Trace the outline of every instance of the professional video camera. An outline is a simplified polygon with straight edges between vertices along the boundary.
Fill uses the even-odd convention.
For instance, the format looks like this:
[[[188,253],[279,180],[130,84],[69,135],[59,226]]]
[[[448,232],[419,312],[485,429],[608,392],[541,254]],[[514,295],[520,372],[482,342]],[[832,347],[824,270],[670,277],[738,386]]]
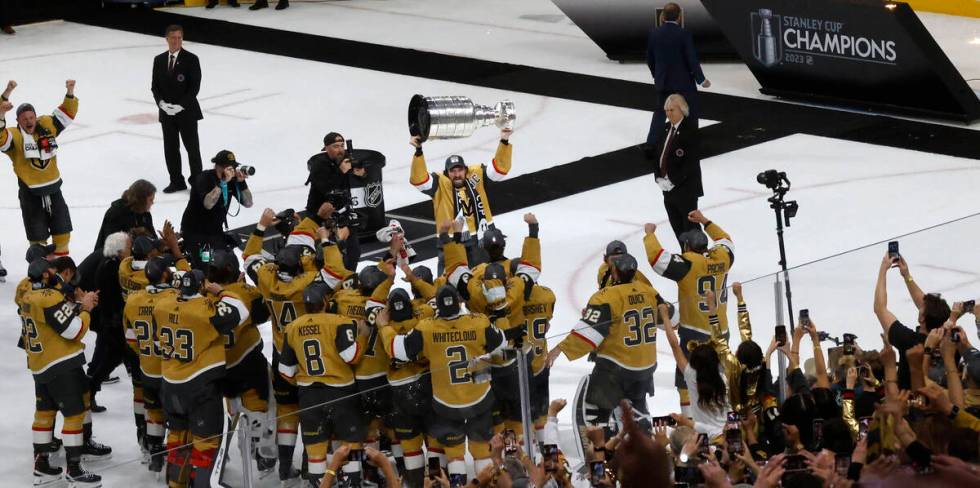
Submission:
[[[335,210],[332,216],[324,223],[328,227],[347,227],[351,230],[355,230],[360,227],[360,223],[358,215],[351,206],[350,198],[346,190],[337,189],[329,192],[325,198],[327,202],[331,203]]]
[[[364,168],[364,161],[358,159],[354,157],[354,151],[352,141],[352,139],[346,139],[346,146],[345,159],[350,160],[352,169],[360,169]]]

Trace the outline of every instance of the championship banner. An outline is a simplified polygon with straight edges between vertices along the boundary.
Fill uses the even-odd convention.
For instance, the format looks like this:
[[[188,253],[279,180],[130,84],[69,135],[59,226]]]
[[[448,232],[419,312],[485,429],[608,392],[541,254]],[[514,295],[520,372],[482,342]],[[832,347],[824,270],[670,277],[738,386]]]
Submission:
[[[930,116],[970,122],[980,119],[980,100],[939,47],[908,4],[883,2],[878,0],[701,0],[762,86],[762,93],[786,98],[889,112]]]

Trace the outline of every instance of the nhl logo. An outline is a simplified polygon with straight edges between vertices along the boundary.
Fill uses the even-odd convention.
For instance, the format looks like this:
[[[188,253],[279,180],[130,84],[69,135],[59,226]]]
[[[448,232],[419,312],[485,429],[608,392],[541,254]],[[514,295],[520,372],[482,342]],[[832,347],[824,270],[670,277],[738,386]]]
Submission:
[[[772,9],[762,8],[757,11],[750,12],[750,19],[752,42],[753,57],[766,68],[778,65],[782,58],[782,42],[781,15],[773,15]]]
[[[176,76],[178,82],[183,82],[185,81],[185,77],[184,74],[178,74],[177,77]]]
[[[365,204],[369,207],[378,207],[383,201],[382,185],[379,181],[366,185],[365,190]]]

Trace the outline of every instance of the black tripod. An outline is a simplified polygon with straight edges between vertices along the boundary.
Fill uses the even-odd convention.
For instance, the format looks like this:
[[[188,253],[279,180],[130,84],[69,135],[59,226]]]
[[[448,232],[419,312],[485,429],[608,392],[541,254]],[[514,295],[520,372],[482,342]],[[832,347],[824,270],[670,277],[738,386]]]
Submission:
[[[792,332],[795,326],[792,302],[792,295],[788,271],[783,232],[785,227],[790,227],[790,219],[796,216],[799,207],[797,201],[785,201],[785,196],[791,187],[791,183],[788,179],[785,172],[779,172],[775,170],[768,170],[761,173],[756,177],[758,182],[765,185],[773,191],[773,196],[767,199],[775,213],[776,221],[776,230],[779,246],[780,258],[779,262],[785,281],[785,293],[789,316],[790,331]]]

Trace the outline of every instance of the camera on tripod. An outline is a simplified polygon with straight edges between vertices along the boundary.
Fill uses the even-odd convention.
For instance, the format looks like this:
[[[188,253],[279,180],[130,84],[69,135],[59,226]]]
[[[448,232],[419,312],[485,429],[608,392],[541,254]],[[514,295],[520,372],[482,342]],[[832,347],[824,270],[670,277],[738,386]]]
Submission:
[[[774,191],[780,191],[784,193],[790,189],[790,183],[785,172],[781,172],[774,169],[771,169],[761,172],[757,176],[757,182],[766,186]]]
[[[790,219],[796,217],[799,207],[797,201],[784,201],[784,197],[791,187],[791,183],[785,172],[778,171],[774,169],[771,169],[761,172],[757,176],[757,182],[764,185],[773,191],[773,196],[768,199],[771,208],[782,214],[786,227],[790,226]]]

